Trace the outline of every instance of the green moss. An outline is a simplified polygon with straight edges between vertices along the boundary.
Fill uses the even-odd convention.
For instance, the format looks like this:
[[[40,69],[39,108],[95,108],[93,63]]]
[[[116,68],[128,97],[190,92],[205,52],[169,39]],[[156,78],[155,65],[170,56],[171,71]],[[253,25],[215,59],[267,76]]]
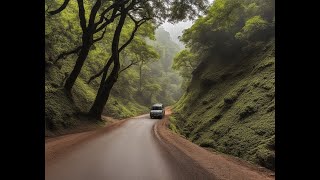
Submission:
[[[71,101],[67,98],[63,90],[59,89],[47,88],[51,90],[45,94],[45,122],[47,129],[51,130],[55,130],[63,128],[67,128],[75,124],[75,123],[70,117],[74,115],[74,113],[78,111],[77,107],[75,107]]]
[[[245,106],[245,108],[241,111],[239,115],[240,115],[240,120],[242,120],[256,112],[255,108],[253,106],[247,105],[249,106]]]
[[[235,102],[238,96],[236,95],[238,94],[232,94],[224,98],[224,100],[225,104],[231,104]]]
[[[257,53],[245,59],[238,64],[226,66],[209,65],[200,70],[204,73],[199,73],[190,84],[189,89],[174,106],[174,116],[175,120],[172,122],[182,135],[199,145],[205,147],[213,148],[218,151],[236,156],[261,165],[270,169],[274,169],[274,136],[275,132],[274,103],[274,56],[273,51],[266,50],[261,53]],[[216,84],[204,91],[198,89],[203,87],[195,79],[205,79],[203,78],[216,80]],[[222,78],[225,73],[226,77]],[[170,125],[173,130],[174,126]]]
[[[200,145],[198,146],[205,147],[214,147],[215,141],[212,139],[202,139],[201,142],[197,143]]]
[[[264,144],[262,144],[256,148],[255,158],[254,160],[255,162],[260,164],[270,169],[275,170],[275,154],[274,150],[275,144],[275,136],[272,136],[272,137],[266,140]]]
[[[178,134],[180,134],[175,124],[176,124],[176,120],[174,116],[170,116],[169,119],[169,129],[175,133]]]
[[[273,65],[274,65],[275,61],[275,59],[276,58],[272,57],[270,58],[269,58],[264,61],[258,65],[255,71],[256,72],[258,72],[264,69]]]

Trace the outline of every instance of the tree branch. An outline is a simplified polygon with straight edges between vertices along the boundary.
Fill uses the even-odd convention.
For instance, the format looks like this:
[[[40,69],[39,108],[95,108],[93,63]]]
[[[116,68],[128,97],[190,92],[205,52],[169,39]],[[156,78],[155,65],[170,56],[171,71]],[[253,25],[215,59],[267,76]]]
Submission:
[[[118,74],[119,74],[129,68],[133,65],[139,64],[138,63],[138,61],[134,62],[135,61],[131,61],[131,63],[127,66],[121,70],[120,70]]]
[[[47,5],[47,9],[44,11],[47,13],[49,13],[49,9],[52,7],[52,3],[51,3]],[[50,13],[50,15],[51,15],[51,14]]]
[[[101,0],[96,0],[96,2],[92,8],[90,14],[90,16],[88,26],[90,28],[94,28],[94,29],[96,28],[96,24],[94,23],[96,16],[97,13],[101,6]]]
[[[87,26],[86,25],[85,11],[84,7],[83,0],[77,0],[78,4],[79,12],[80,25],[82,29],[83,33],[87,32],[86,31]]]
[[[66,51],[60,54],[54,62],[55,64],[58,60],[66,58],[66,56],[73,54],[75,54],[79,52],[81,50],[82,46],[78,46],[78,47],[72,50],[68,51]],[[93,43],[95,43],[103,39],[104,36],[106,32],[106,28],[105,28],[101,36],[98,38],[94,40],[93,39]]]
[[[143,7],[141,6],[137,6],[139,7],[135,7],[135,8],[131,10],[132,12],[142,9],[143,11]]]
[[[66,56],[77,53],[81,50],[82,46],[80,46],[72,50],[61,53],[54,62],[55,64],[58,60],[66,58]]]
[[[138,21],[134,19],[132,15],[129,13],[128,12],[129,17],[134,21],[135,25],[134,30],[133,30],[129,39],[125,44],[123,44],[119,50],[120,53],[126,46],[130,44],[133,39],[135,35],[135,34],[140,26],[147,21],[146,19],[142,19]]]
[[[128,12],[129,17],[134,21],[135,25],[134,29],[131,34],[130,38],[126,41],[126,43],[121,46],[118,52],[120,53],[125,47],[129,45],[134,38],[135,34],[140,26],[148,20],[152,18],[144,18],[138,21],[134,19],[132,15],[129,13]],[[108,69],[113,61],[113,56],[111,56],[108,61],[108,62],[104,68],[102,69],[96,74],[89,79],[88,83],[89,83],[94,79],[100,76],[101,76],[102,73]]]
[[[115,18],[116,18],[121,15],[121,13],[117,13],[119,14],[116,14],[109,19],[106,18],[104,23],[99,27],[96,29],[94,33],[96,33],[100,31],[104,28],[109,24],[113,22]],[[96,23],[96,26],[98,26],[98,23]]]
[[[105,28],[102,34],[99,38],[93,40],[93,43],[95,43],[103,39],[104,36],[106,32],[106,28]]]
[[[89,78],[91,79],[88,80],[88,84],[90,84],[91,81],[98,77],[102,75],[103,72],[108,71],[108,70],[110,67],[113,61],[113,56],[111,56],[108,60],[106,65],[105,65],[103,69],[102,69],[96,74]]]
[[[64,2],[58,9],[51,11],[47,12],[51,15],[54,15],[59,13],[64,10],[67,6],[70,0],[65,0]]]
[[[96,27],[104,21],[102,20],[111,21],[107,24],[110,24],[115,19],[115,15],[117,11],[118,11],[121,4],[125,4],[129,2],[129,0],[119,0],[115,2],[111,5],[105,10],[101,13],[99,21],[95,24]],[[112,17],[109,20],[104,16],[111,10],[113,9]]]

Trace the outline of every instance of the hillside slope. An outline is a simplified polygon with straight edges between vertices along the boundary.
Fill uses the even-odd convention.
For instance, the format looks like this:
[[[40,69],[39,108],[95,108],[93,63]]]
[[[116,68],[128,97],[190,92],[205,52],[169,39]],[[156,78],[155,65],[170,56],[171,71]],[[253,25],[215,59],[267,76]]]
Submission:
[[[193,73],[193,77],[187,91],[178,102],[174,106],[174,114],[171,118],[170,128],[200,146],[214,149],[218,151],[236,156],[274,170],[275,154],[275,89],[274,85],[275,81],[275,65],[274,40],[271,40],[264,48],[232,64],[223,64],[221,61],[214,64],[209,59],[200,64]]]
[[[81,115],[88,112],[95,98],[100,82],[100,78],[94,79],[92,83],[88,83],[89,78],[93,75],[97,73],[104,64],[104,60],[109,58],[109,51],[102,49],[103,45],[97,44],[97,47],[90,52],[88,57],[72,90],[73,100],[68,99],[62,87],[66,78],[74,66],[76,58],[74,54],[54,63],[50,60],[59,53],[50,46],[58,44],[49,38],[45,40],[47,44],[46,51],[45,82],[45,127],[46,136],[53,136],[68,133],[71,129],[75,129],[81,126],[87,127],[89,126],[98,127],[109,121],[103,123],[93,120]],[[104,110],[103,115],[112,117],[116,119],[121,119],[136,116],[147,112],[152,103],[161,102],[165,104],[171,104],[177,101],[181,95],[181,91],[179,91],[179,86],[180,80],[178,74],[169,68],[172,64],[172,60],[175,53],[179,51],[178,45],[170,40],[170,34],[162,30],[156,30],[155,34],[156,38],[154,41],[149,40],[148,43],[154,45],[160,56],[158,61],[147,62],[151,59],[146,59],[141,73],[142,77],[139,77],[140,66],[135,64],[120,74],[117,82],[112,89],[110,96]],[[124,60],[130,58],[129,54],[133,50],[129,49],[121,56],[122,70],[128,63]],[[56,24],[52,23],[46,27],[56,28]],[[139,91],[139,79],[142,78],[141,85],[142,90]],[[127,47],[135,46],[134,42]],[[52,34],[48,33],[50,36],[52,39]]]

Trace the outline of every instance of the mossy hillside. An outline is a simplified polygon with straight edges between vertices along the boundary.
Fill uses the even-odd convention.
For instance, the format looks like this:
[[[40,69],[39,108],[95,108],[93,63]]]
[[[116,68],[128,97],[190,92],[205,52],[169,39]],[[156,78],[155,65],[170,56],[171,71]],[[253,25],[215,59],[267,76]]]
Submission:
[[[190,140],[200,145],[200,146],[213,148],[221,152],[233,155],[261,165],[274,170],[274,136],[275,132],[274,107],[275,100],[274,99],[274,45],[272,41],[264,49],[232,65],[208,65],[201,69],[198,74],[195,74],[188,90],[174,106],[174,123],[179,132]],[[212,82],[207,86],[203,86],[204,82]]]
[[[90,65],[99,63],[89,58],[86,66],[82,70],[78,79],[77,79],[72,91],[73,97],[73,102],[68,98],[62,88],[63,82],[68,72],[70,71],[74,64],[74,60],[71,56],[54,65],[49,65],[46,70],[45,75],[45,111],[46,131],[57,131],[62,129],[75,128],[79,122],[79,113],[88,111],[92,104],[96,95],[97,90],[100,79],[97,79],[88,85],[87,81],[92,74],[97,71],[99,65]],[[110,96],[109,100],[105,106],[104,115],[111,116],[120,119],[135,116],[147,112],[148,108],[139,104],[132,98],[129,98],[125,95],[131,93],[129,91],[124,95],[120,95],[113,91]],[[114,89],[119,89],[118,85],[116,84]]]

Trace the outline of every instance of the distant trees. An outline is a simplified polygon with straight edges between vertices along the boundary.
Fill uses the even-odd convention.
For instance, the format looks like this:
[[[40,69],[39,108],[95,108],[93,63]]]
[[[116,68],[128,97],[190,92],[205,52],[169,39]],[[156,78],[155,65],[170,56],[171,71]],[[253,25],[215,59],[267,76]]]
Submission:
[[[171,67],[173,63],[173,59],[176,53],[180,52],[180,47],[172,40],[169,33],[162,28],[158,28],[155,33],[156,41],[150,41],[147,43],[154,47],[157,52],[159,53],[160,57],[159,61],[154,62],[146,64],[143,70],[143,85],[144,89],[142,89],[143,94],[149,94],[150,92],[145,86],[149,85],[156,84],[160,85],[160,89],[157,93],[153,93],[151,97],[151,101],[154,102],[160,101],[165,104],[171,104],[180,97],[182,91],[180,87],[181,79],[175,71]]]
[[[171,104],[178,100],[182,92],[180,87],[181,79],[177,73],[170,68],[167,70],[167,65],[171,67],[173,60],[174,54],[179,51],[179,46],[169,39],[171,34],[163,33],[164,29],[158,28],[155,32],[154,36],[151,40],[136,36],[132,42],[121,54],[121,69],[124,69],[134,62],[135,64],[121,73],[118,78],[117,82],[112,89],[111,95],[112,95],[114,99],[114,95],[120,96],[126,99],[132,99],[137,101],[140,104],[148,107],[151,103],[161,102],[167,105]],[[161,59],[153,58],[143,58],[146,57],[145,53],[140,53],[139,49],[143,49],[147,52],[150,50]],[[148,30],[142,30],[147,26],[142,26],[139,30],[139,32],[145,32]],[[141,67],[140,59],[144,61]],[[163,39],[168,39],[168,41],[163,42]],[[127,34],[124,28],[123,33]],[[153,56],[151,53],[147,56]],[[111,103],[109,99],[107,103]]]
[[[155,83],[151,84],[147,84],[145,87],[144,91],[148,93],[149,95],[149,102],[151,105],[152,101],[152,96],[157,95],[159,95],[159,93],[162,89],[162,88],[159,84]]]
[[[142,78],[143,80],[142,74],[143,68],[146,64],[159,59],[160,58],[158,53],[156,52],[152,46],[146,44],[146,42],[142,41],[140,43],[145,45],[135,46],[134,45],[131,49],[132,51],[137,52],[135,56],[135,57],[137,60],[139,68],[139,89],[138,89],[141,93],[142,89]]]
[[[197,56],[188,50],[189,49],[185,49],[178,53],[177,53],[174,59],[172,67],[175,70],[179,71],[179,73],[183,78],[184,81],[183,82],[181,87],[185,90],[186,90],[188,83],[192,76],[192,71],[196,69],[197,66],[199,61]]]

